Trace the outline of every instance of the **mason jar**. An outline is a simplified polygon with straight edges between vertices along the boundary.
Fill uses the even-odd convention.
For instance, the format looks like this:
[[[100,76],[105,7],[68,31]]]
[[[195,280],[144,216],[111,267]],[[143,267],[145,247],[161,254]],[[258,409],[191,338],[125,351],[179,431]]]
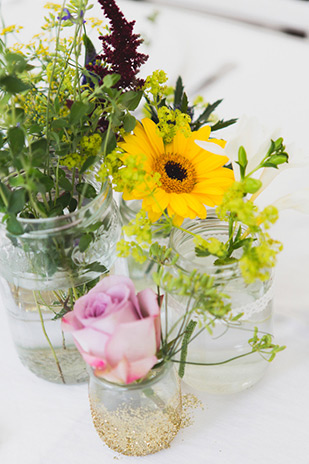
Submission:
[[[36,375],[52,382],[69,383],[78,383],[86,380],[88,376],[85,365],[69,334],[64,335],[61,330],[61,316],[72,309],[74,301],[85,292],[89,286],[101,276],[109,272],[116,258],[116,244],[121,234],[121,222],[117,206],[113,199],[111,186],[106,182],[96,197],[74,212],[62,216],[39,219],[17,218],[25,230],[22,235],[14,236],[7,231],[4,224],[0,224],[0,291],[9,316],[9,321],[13,339],[21,362]],[[79,246],[87,233],[88,246]]]
[[[129,456],[141,456],[155,453],[168,447],[176,435],[181,425],[182,415],[182,400],[179,380],[172,363],[168,362],[160,367],[152,369],[147,379],[125,385],[116,384],[95,376],[94,372],[90,369],[89,382],[89,396],[92,418],[96,431],[105,444],[116,452]]]
[[[152,274],[155,270],[154,261],[148,260],[142,263],[137,262],[132,256],[126,257],[127,271],[129,277],[133,280],[136,289],[140,291],[148,287],[156,289],[155,285],[152,278]],[[130,200],[126,201],[121,197],[119,205],[120,214],[122,219],[123,225],[127,225],[130,221],[135,219],[137,213],[141,210],[142,204],[142,200]],[[164,232],[153,232],[153,241],[157,241],[161,245],[168,245],[168,237],[164,236]],[[128,242],[135,241],[135,237],[123,235]]]
[[[207,274],[213,278],[213,284],[219,291],[227,296],[226,302],[231,303],[231,312],[232,316],[242,315],[237,321],[228,323],[222,319],[208,316],[213,321],[212,334],[205,330],[188,344],[187,363],[185,367],[184,382],[199,390],[211,393],[236,393],[253,385],[261,379],[265,373],[269,363],[258,353],[247,355],[251,350],[248,340],[253,336],[256,326],[260,336],[273,331],[273,281],[272,277],[265,281],[258,280],[249,284],[244,281],[237,263],[226,265],[214,265],[214,256],[202,257],[196,257],[194,236],[189,233],[197,234],[207,241],[210,237],[214,237],[225,243],[228,238],[228,224],[219,220],[211,211],[206,220],[186,221],[181,228],[187,229],[190,233],[178,229],[173,230],[170,239],[170,247],[180,256],[173,270],[179,269],[188,274],[195,269],[200,273]],[[181,319],[188,302],[186,298],[168,294],[168,304],[171,326]]]

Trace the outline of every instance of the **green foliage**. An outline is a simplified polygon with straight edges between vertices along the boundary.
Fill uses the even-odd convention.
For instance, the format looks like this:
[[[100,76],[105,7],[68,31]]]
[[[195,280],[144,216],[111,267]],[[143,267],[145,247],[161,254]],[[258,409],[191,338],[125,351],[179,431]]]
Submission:
[[[192,131],[196,131],[206,124],[210,124],[213,132],[236,123],[237,119],[232,119],[227,121],[221,120],[218,121],[213,113],[223,100],[218,100],[212,104],[206,103],[202,111],[198,111],[198,105],[194,104],[190,104],[181,77],[178,77],[175,88],[169,89],[163,85],[167,79],[164,71],[155,71],[146,81],[145,91],[146,107],[146,111],[149,116],[156,124],[160,123],[160,112],[164,108],[167,116],[165,123],[171,125],[170,129],[173,136],[174,126],[177,126],[177,118],[171,116],[176,112],[180,115],[189,117],[187,121],[189,126]],[[168,133],[166,127],[163,132]]]

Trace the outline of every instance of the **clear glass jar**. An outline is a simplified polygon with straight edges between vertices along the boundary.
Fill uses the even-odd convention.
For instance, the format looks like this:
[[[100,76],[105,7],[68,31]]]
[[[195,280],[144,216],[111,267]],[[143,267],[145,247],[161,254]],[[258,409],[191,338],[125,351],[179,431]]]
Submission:
[[[3,223],[0,227],[0,290],[8,312],[11,331],[18,354],[23,364],[38,376],[50,381],[60,383],[77,383],[87,380],[86,367],[69,334],[64,335],[61,330],[61,316],[57,319],[56,315],[72,305],[73,298],[76,298],[84,285],[109,271],[116,257],[116,244],[121,232],[121,222],[117,206],[113,199],[110,185],[106,183],[97,197],[75,212],[62,216],[43,219],[19,219],[24,229],[24,234],[12,237],[7,231]],[[80,239],[91,229],[91,242],[85,250],[79,248]]]
[[[156,287],[151,276],[155,269],[153,262],[148,260],[143,263],[139,263],[130,255],[126,260],[128,274],[135,284],[135,288],[140,291],[147,287],[156,289]],[[141,210],[142,200],[132,200],[126,201],[121,198],[120,201],[119,208],[122,220],[124,225],[127,225],[131,220],[135,219],[137,213]],[[154,234],[154,240],[159,242],[161,246],[168,243],[168,238],[163,236],[163,234]],[[134,237],[124,237],[128,242],[134,241]]]
[[[131,384],[125,385],[118,385],[97,377],[90,370],[89,383],[89,398],[93,422],[98,434],[105,444],[115,451],[128,456],[141,456],[157,452],[168,447],[170,443],[176,435],[181,425],[182,413],[182,404],[180,383],[172,363],[167,363],[160,367],[152,370],[148,379]]]
[[[212,335],[206,330],[189,344],[187,361],[194,363],[206,363],[211,365],[203,366],[186,364],[185,369],[184,381],[194,388],[211,393],[234,393],[245,389],[253,385],[262,378],[269,364],[257,353],[242,357],[226,363],[229,359],[241,356],[251,351],[248,341],[253,335],[255,326],[262,333],[272,333],[273,326],[272,285],[272,278],[265,282],[259,281],[249,284],[245,283],[236,264],[217,266],[213,265],[214,257],[196,257],[194,239],[192,235],[176,229],[172,233],[170,239],[170,247],[180,255],[176,266],[189,273],[194,269],[214,277],[214,283],[222,293],[228,295],[232,308],[232,312],[235,316],[240,313],[244,314],[237,322],[227,327],[226,323],[217,318]],[[228,224],[220,221],[211,211],[206,220],[186,221],[182,227],[206,239],[214,237],[225,242],[228,237]],[[184,298],[168,295],[170,319],[170,325],[176,322],[184,313],[187,302]],[[216,365],[212,363],[223,363]]]

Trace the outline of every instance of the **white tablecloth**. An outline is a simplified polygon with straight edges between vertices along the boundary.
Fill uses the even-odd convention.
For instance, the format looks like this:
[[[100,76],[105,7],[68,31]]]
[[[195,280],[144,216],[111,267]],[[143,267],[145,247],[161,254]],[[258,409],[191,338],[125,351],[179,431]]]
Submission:
[[[169,449],[154,455],[137,459],[118,456],[103,445],[93,428],[89,410],[86,385],[72,386],[54,385],[37,378],[25,369],[18,360],[10,336],[4,308],[0,312],[0,364],[1,368],[0,395],[0,464],[83,464],[112,463],[116,460],[131,462],[170,464],[176,463],[247,464],[309,464],[309,270],[309,217],[293,211],[284,211],[271,235],[283,241],[284,249],[278,261],[275,285],[275,333],[277,343],[286,344],[287,348],[269,367],[268,373],[262,381],[247,391],[229,396],[218,396],[186,390],[195,394],[204,403],[204,410],[196,409],[193,425],[180,431]],[[288,141],[297,143],[308,156],[309,60],[309,41],[206,16],[127,1],[118,1],[128,18],[138,20],[137,29],[151,40],[149,51],[152,55],[143,73],[159,68],[167,70],[172,83],[180,73],[192,98],[194,89],[206,77],[217,73],[221,69],[229,69],[214,83],[201,92],[210,101],[224,97],[219,114],[228,119],[245,113],[255,115],[266,125],[281,128]],[[28,23],[24,33],[28,37],[37,30],[44,1],[28,1],[4,4],[3,13],[7,23]],[[305,168],[284,174],[267,195],[271,198],[296,187],[308,186],[309,169]],[[156,9],[161,10],[155,24],[148,23],[145,18]]]

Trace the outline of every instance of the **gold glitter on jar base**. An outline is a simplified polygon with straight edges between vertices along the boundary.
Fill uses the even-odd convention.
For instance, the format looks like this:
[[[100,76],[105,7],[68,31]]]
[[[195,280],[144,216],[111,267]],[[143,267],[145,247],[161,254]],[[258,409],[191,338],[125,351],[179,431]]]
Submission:
[[[182,401],[179,380],[172,364],[167,364],[159,368],[152,370],[150,378],[142,382],[126,385],[117,385],[96,377],[90,372],[89,392],[90,407],[94,425],[100,437],[110,448],[119,453],[130,456],[141,456],[157,452],[168,447],[180,429],[182,421]]]

